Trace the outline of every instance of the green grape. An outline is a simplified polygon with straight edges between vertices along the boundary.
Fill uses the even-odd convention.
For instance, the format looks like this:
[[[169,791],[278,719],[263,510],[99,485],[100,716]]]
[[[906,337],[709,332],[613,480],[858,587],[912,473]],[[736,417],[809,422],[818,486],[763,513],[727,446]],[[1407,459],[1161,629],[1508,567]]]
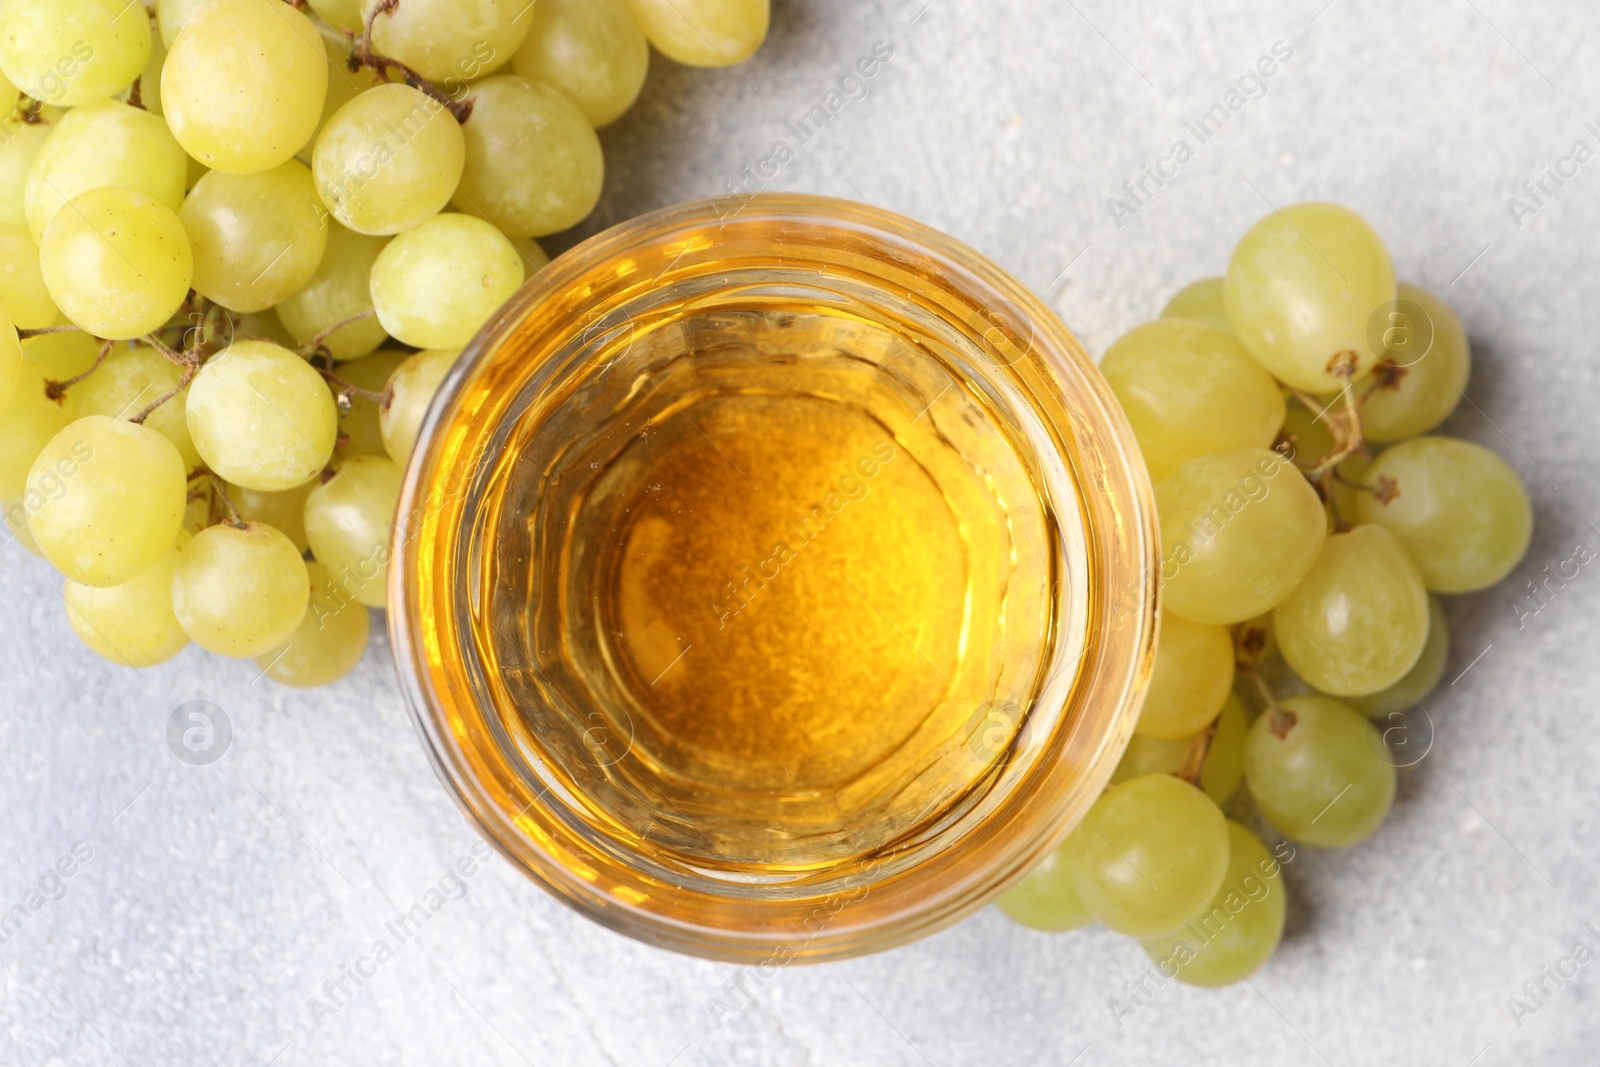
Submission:
[[[180,385],[183,371],[153,348],[119,344],[95,372],[71,389],[77,395],[79,416],[102,415],[114,419],[131,419]],[[186,471],[198,467],[200,460],[187,428],[186,409],[188,393],[186,389],[164,402],[145,419],[144,425],[168,438],[178,450]]]
[[[61,119],[67,112],[56,107],[43,108],[36,123],[25,122],[16,114],[4,115],[0,108],[0,224],[27,227],[25,193],[33,162]]]
[[[193,286],[200,294],[234,311],[247,313],[267,310],[308,284],[319,268],[328,241],[328,228],[316,204],[316,192],[309,168],[292,159],[272,169],[245,175],[213,171],[199,180],[178,214],[190,238],[194,256]]]
[[[85,332],[75,330],[54,334],[47,334],[24,340],[21,347],[24,358],[39,370],[47,380],[63,381],[80,376],[89,370],[97,360],[101,342]]]
[[[1342,519],[1353,522],[1359,510],[1358,500],[1363,491],[1360,487],[1366,484],[1372,456],[1358,452],[1341,461],[1336,469],[1336,477],[1330,481],[1332,507]]]
[[[26,229],[0,223],[0,307],[4,308],[14,326],[23,329],[37,329],[56,324],[60,312],[51,297],[42,275],[38,248]]]
[[[361,7],[361,0],[309,0],[311,9],[326,22],[338,29],[346,29],[359,32],[363,27]]]
[[[1372,314],[1396,298],[1396,284],[1390,257],[1380,238],[1360,216],[1336,204],[1302,203],[1279,210],[1255,223],[1232,253],[1225,284],[1225,302],[1229,319],[1242,343],[1271,373],[1293,387],[1313,392],[1335,392],[1378,362],[1366,338]]]
[[[577,106],[552,87],[511,75],[488,79],[474,86],[472,115],[464,124],[465,163],[453,201],[460,210],[488,221],[507,234],[539,236],[567,229],[586,218],[600,198],[604,174],[603,155],[597,134]]]
[[[28,526],[45,557],[69,580],[96,588],[124,583],[156,563],[175,545],[186,508],[186,471],[177,449],[166,437],[142,425],[94,415],[77,419],[50,439],[31,465],[24,502],[29,509]]]
[[[34,461],[53,437],[74,420],[77,408],[76,399],[70,392],[58,402],[48,397],[44,379],[38,368],[30,362],[24,362],[12,400],[0,413],[0,500],[21,500],[26,493],[29,473]]]
[[[1366,471],[1367,484],[1380,486],[1389,484],[1394,493],[1386,499],[1367,491],[1358,495],[1357,514],[1361,522],[1380,524],[1395,534],[1419,567],[1425,587],[1436,593],[1464,593],[1492,586],[1512,570],[1525,554],[1531,537],[1532,513],[1527,493],[1514,471],[1495,453],[1478,445],[1443,436],[1411,438],[1384,451]]]
[[[523,260],[525,278],[531,278],[549,264],[550,260],[548,255],[535,239],[526,237],[510,237],[509,239]]]
[[[358,395],[351,395],[348,411],[340,416],[339,431],[344,440],[335,454],[340,457],[359,455],[385,456],[386,452],[382,436],[380,403]],[[386,389],[393,372],[411,357],[412,353],[387,349],[337,367],[336,374],[344,381],[359,388],[380,394]]]
[[[1338,413],[1320,407],[1315,412],[1306,408],[1298,398],[1290,398],[1286,404],[1282,432],[1294,447],[1293,458],[1305,466],[1314,465],[1332,452],[1335,446],[1329,420]]]
[[[0,412],[8,409],[15,399],[23,378],[24,368],[23,349],[14,324],[4,305],[0,301]]]
[[[329,45],[328,58],[328,88],[319,122],[312,136],[296,153],[296,157],[309,166],[312,162],[314,147],[327,123],[336,113],[366,90],[386,80],[369,71],[352,73],[349,68],[352,53],[348,46]]]
[[[1442,677],[1449,655],[1449,640],[1448,623],[1438,598],[1430,596],[1427,640],[1416,662],[1403,678],[1379,692],[1347,700],[1349,704],[1372,718],[1383,718],[1395,712],[1405,712],[1415,707],[1435,689]]]
[[[1243,776],[1245,742],[1249,725],[1243,706],[1237,695],[1231,693],[1216,721],[1216,728],[1201,769],[1200,784],[1204,792],[1221,806],[1236,789]]]
[[[1386,751],[1383,739],[1367,717],[1332,697],[1308,695],[1282,700],[1281,710],[1265,712],[1252,726],[1245,745],[1245,777],[1256,804],[1273,825],[1290,838],[1317,847],[1344,847],[1365,839],[1382,823],[1394,796],[1396,768],[1378,754]]]
[[[63,589],[69,624],[86,646],[106,660],[135,669],[154,666],[173,658],[190,643],[173,611],[172,582],[181,556],[177,548],[169,548],[158,561],[123,583],[103,589],[68,581]]]
[[[193,255],[182,225],[173,211],[146,193],[127,188],[110,187],[91,190],[74,199],[55,219],[41,241],[40,257],[43,276],[52,298],[71,322],[98,337],[121,340],[149,334],[170,320],[186,300],[193,274]]]
[[[1215,719],[1231,688],[1235,660],[1232,637],[1224,627],[1193,622],[1169,612],[1163,612],[1153,672],[1135,732],[1149,738],[1174,739],[1193,735]]]
[[[18,99],[20,90],[13,84],[0,71],[0,108],[7,103],[15,103]]]
[[[1174,930],[1200,915],[1221,884],[1228,864],[1228,836],[1226,821],[1217,805],[1199,789],[1169,774],[1148,774],[1111,787],[1097,800],[1086,817],[1089,829],[1068,839],[1068,858],[1082,904],[1110,929],[1135,937],[1151,937]]]
[[[294,634],[277,649],[257,657],[257,664],[267,677],[280,684],[300,688],[314,688],[330,684],[349,674],[359,663],[367,645],[370,631],[370,615],[367,608],[340,593],[330,573],[321,563],[311,562],[307,564],[311,585],[310,604]]]
[[[753,55],[765,40],[770,20],[770,0],[629,0],[649,42],[670,59],[690,66],[719,67],[739,63]]]
[[[1297,588],[1276,606],[1274,634],[1286,662],[1312,687],[1343,698],[1375,693],[1400,680],[1413,667],[1426,642],[1429,617],[1427,594],[1415,564],[1395,536],[1381,526],[1365,525],[1328,536],[1315,563]]]
[[[242,518],[247,522],[261,523],[270,526],[286,536],[303,555],[310,549],[304,526],[304,508],[306,498],[317,483],[315,478],[299,486],[278,492],[262,492],[230,484],[226,486],[227,497]]]
[[[1224,278],[1212,277],[1195,282],[1175,295],[1161,312],[1161,317],[1183,319],[1199,323],[1233,337],[1235,336],[1224,305]]]
[[[263,311],[252,312],[237,316],[233,325],[233,337],[237,340],[265,340],[291,350],[297,350],[299,343],[283,326],[274,308]]]
[[[1251,618],[1285,598],[1311,568],[1326,536],[1327,521],[1321,499],[1297,469],[1277,453],[1259,449],[1243,449],[1207,455],[1183,465],[1159,483],[1155,491],[1163,554],[1163,594],[1167,610],[1197,623],[1228,624]]]
[[[318,196],[335,218],[351,230],[368,235],[393,235],[419,226],[447,206],[460,180],[465,158],[465,141],[461,126],[442,104],[411,86],[390,84],[368,89],[343,106],[325,123],[313,149],[312,164]]]
[[[51,221],[68,202],[93,189],[114,186],[138,189],[176,211],[183,201],[187,169],[186,156],[160,117],[116,100],[101,100],[70,111],[59,121],[32,163],[24,198],[28,226],[36,241],[41,240]]]
[[[381,253],[371,274],[371,290],[380,323],[392,337],[414,348],[461,349],[524,281],[521,257],[507,239],[489,223],[461,214],[442,214],[395,238]]]
[[[136,82],[139,90],[140,105],[151,114],[158,116],[162,114],[160,100],[160,86],[161,76],[168,53],[168,47],[157,31],[152,36],[152,48],[149,60]],[[126,102],[132,98],[132,86],[117,95],[116,99]]]
[[[42,554],[28,529],[26,506],[20,501],[0,502],[0,516],[3,520],[6,531],[16,543],[29,553],[42,558]]]
[[[1213,329],[1183,319],[1163,318],[1135,328],[1113,344],[1100,366],[1129,419],[1153,480],[1159,481],[1181,465],[1205,454],[1239,448],[1266,448],[1272,446],[1285,419],[1285,403],[1278,385],[1235,340]]]
[[[394,372],[387,385],[389,396],[380,413],[380,429],[385,451],[402,469],[408,461],[414,448],[421,424],[442,381],[459,356],[459,350],[429,350],[411,357]]]
[[[334,579],[343,593],[372,608],[386,606],[386,577],[394,519],[402,475],[399,467],[386,457],[359,455],[348,457],[334,478],[314,488],[306,500],[305,527],[314,556],[334,575]]]
[[[649,46],[627,0],[542,0],[533,6],[531,30],[513,60],[516,75],[554,87],[577,105],[593,127],[604,127],[622,116],[637,99],[648,70]]]
[[[431,81],[443,83],[445,90],[453,94],[461,87],[511,60],[532,25],[528,0],[409,0],[378,16],[372,27],[375,51],[404,63]],[[361,0],[362,18],[369,17],[385,0]]]
[[[187,636],[204,649],[228,657],[253,658],[277,648],[296,631],[308,608],[311,590],[307,565],[288,538],[268,525],[253,523],[240,527],[228,523],[204,528],[184,547],[171,587],[174,611]]]
[[[237,174],[259,173],[287,162],[310,139],[321,119],[330,74],[322,36],[308,17],[278,0],[214,0],[195,11],[173,42],[161,81],[162,109],[175,137],[188,153],[210,168]]]
[[[335,325],[372,308],[370,277],[373,265],[388,242],[387,238],[362,235],[330,221],[327,231],[326,250],[318,268],[307,283],[277,306],[277,315],[298,344],[305,344]],[[375,351],[387,337],[375,316],[343,327],[324,338],[323,343],[335,360],[352,360]]]
[[[1370,387],[1374,379],[1382,383],[1365,396],[1361,414],[1365,436],[1375,442],[1390,442],[1425,433],[1441,423],[1458,405],[1470,376],[1471,352],[1466,332],[1454,311],[1434,294],[1402,282],[1398,287],[1398,299],[1420,308],[1429,321],[1426,325],[1405,322],[1390,330],[1384,358],[1391,368],[1381,368],[1374,378],[1357,385],[1362,390]],[[1413,349],[1429,337],[1432,343],[1420,352]]]
[[[1174,932],[1142,941],[1144,950],[1165,974],[1187,984],[1202,987],[1219,987],[1237,983],[1256,971],[1276,951],[1285,923],[1287,899],[1286,885],[1280,876],[1281,866],[1256,836],[1235,822],[1228,821],[1229,861],[1221,886],[1204,914]]]
[[[78,106],[112,96],[138,77],[150,57],[152,35],[148,16],[141,4],[123,0],[9,0],[0,7],[0,69],[8,80],[34,99],[65,107]]]
[[[1049,932],[1059,932],[1080,928],[1093,922],[1094,918],[1081,901],[1073,877],[1068,852],[1072,838],[1084,833],[1086,824],[1080,824],[1062,844],[1048,853],[1041,862],[997,899],[996,904],[1003,913],[1019,924],[1032,929]]]
[[[320,374],[298,355],[271,342],[241,340],[211,359],[199,372],[189,390],[187,421],[195,446],[209,468],[228,482],[265,492],[283,491],[304,484],[324,469],[332,455],[337,436],[337,410],[333,396]]]
[[[201,8],[209,4],[213,0],[157,0],[157,20],[159,35],[166,48],[170,49],[181,31],[194,17]]]
[[[1110,782],[1114,785],[1148,774],[1165,774],[1180,775],[1186,768],[1200,741],[1199,734],[1173,739],[1158,739],[1134,734],[1112,774]]]
[[[1270,611],[1252,619],[1236,624],[1233,630],[1236,663],[1242,669],[1256,669],[1276,655],[1279,651],[1273,631],[1273,616]]]

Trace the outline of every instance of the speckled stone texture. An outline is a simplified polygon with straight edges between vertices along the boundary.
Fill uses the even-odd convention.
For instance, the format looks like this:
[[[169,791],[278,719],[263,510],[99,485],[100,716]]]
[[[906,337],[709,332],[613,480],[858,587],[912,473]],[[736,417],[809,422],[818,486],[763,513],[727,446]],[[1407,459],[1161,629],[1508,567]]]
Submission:
[[[380,641],[345,683],[308,695],[253,681],[256,668],[189,651],[159,670],[119,671],[79,647],[66,625],[54,572],[13,545],[0,554],[0,913],[20,903],[25,920],[0,943],[0,1063],[20,1065],[592,1064],[929,1065],[1587,1065],[1600,1061],[1600,962],[1585,965],[1541,1003],[1522,991],[1600,924],[1600,733],[1595,716],[1600,572],[1587,565],[1533,613],[1513,607],[1524,585],[1583,545],[1600,552],[1598,448],[1600,160],[1589,161],[1535,212],[1514,220],[1506,201],[1581,141],[1600,151],[1600,16],[1580,1],[1446,0],[1401,5],[1388,0],[1011,0],[778,0],[768,46],[739,71],[691,71],[657,60],[640,106],[604,136],[609,174],[604,202],[584,232],[551,241],[553,250],[645,210],[720,191],[787,141],[796,155],[766,185],[864,200],[935,224],[988,254],[1048,299],[1096,355],[1190,279],[1220,271],[1233,240],[1271,205],[1318,197],[1352,204],[1386,235],[1400,274],[1448,296],[1476,344],[1469,400],[1445,428],[1504,453],[1527,481],[1538,521],[1528,559],[1500,589],[1448,601],[1455,641],[1445,685],[1429,705],[1438,732],[1427,758],[1405,773],[1391,820],[1366,844],[1338,854],[1302,849],[1286,871],[1293,907],[1280,954],[1249,983],[1215,993],[1147,982],[1147,1004],[1119,1020],[1109,1008],[1148,967],[1138,945],[1099,929],[1050,937],[1015,928],[993,910],[909,948],[853,962],[745,978],[749,1005],[717,1026],[708,1005],[740,971],[644,948],[568,913],[496,858],[444,889],[456,896],[399,945],[384,924],[425,897],[477,840],[425,763]],[[236,734],[230,752],[211,767],[180,763],[165,743],[170,711],[195,698],[223,707]],[[820,101],[880,40],[894,46],[889,64],[803,146],[785,124]],[[1289,55],[1208,143],[1185,129],[1277,46]],[[1118,227],[1106,203],[1183,138],[1194,155]],[[92,856],[59,884],[46,876],[77,844]],[[336,1007],[323,988],[359,966]],[[393,957],[361,963],[383,938]],[[1513,1020],[1511,996],[1537,1010]]]

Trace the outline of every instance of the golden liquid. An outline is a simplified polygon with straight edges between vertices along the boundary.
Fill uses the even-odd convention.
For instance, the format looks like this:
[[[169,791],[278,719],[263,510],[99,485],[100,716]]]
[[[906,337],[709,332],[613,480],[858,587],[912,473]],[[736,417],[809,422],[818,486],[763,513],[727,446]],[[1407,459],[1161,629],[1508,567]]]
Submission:
[[[507,728],[559,774],[622,848],[755,875],[834,864],[879,853],[976,801],[1031,701],[1049,654],[1058,563],[1049,512],[1005,411],[938,354],[876,323],[774,300],[744,310],[639,326],[588,363],[569,394],[508,458],[486,639],[514,648],[504,657],[525,666],[504,673],[519,713]]]

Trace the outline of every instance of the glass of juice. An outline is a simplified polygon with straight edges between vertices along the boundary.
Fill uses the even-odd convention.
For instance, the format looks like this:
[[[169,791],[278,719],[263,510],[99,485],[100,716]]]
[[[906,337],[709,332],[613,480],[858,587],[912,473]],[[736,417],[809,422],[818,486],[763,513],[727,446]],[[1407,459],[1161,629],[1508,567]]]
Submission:
[[[692,203],[646,216],[593,238],[546,267],[481,333],[440,388],[406,475],[390,564],[390,629],[405,691],[436,769],[468,814],[504,856],[569,905],[618,931],[667,948],[744,963],[832,959],[882,949],[932,932],[983,906],[1063,838],[1101,791],[1132,731],[1150,668],[1157,612],[1155,516],[1143,463],[1114,397],[1076,340],[1034,296],[974,251],[916,222],[856,204],[815,197],[762,195]]]

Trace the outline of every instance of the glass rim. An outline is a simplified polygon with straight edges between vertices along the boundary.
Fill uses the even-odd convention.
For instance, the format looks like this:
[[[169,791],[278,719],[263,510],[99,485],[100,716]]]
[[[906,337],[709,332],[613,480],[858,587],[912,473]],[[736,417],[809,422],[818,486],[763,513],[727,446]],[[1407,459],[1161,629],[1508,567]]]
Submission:
[[[690,202],[647,214],[596,235],[554,260],[511,299],[470,343],[445,377],[423,423],[402,483],[398,516],[391,550],[388,625],[400,684],[424,748],[447,790],[492,845],[529,877],[591,919],[647,943],[709,958],[749,963],[843,958],[904,943],[950,925],[991,901],[1069,834],[1108,781],[1132,732],[1149,675],[1159,611],[1157,536],[1151,487],[1130,427],[1108,385],[1072,334],[1040,300],[978,252],[918,222],[852,202],[799,194],[755,194]],[[693,919],[649,901],[650,885],[630,883],[627,865],[584,851],[584,843],[550,820],[537,794],[521,809],[516,783],[495,774],[489,714],[444,663],[470,635],[455,623],[464,591],[448,586],[464,535],[449,525],[466,517],[440,488],[469,476],[472,459],[442,433],[476,384],[517,356],[496,362],[511,338],[538,318],[557,320],[586,299],[601,317],[620,264],[669,243],[671,235],[714,231],[711,249],[758,240],[775,222],[864,242],[903,269],[905,257],[919,257],[939,269],[937,281],[992,319],[962,323],[969,335],[1006,355],[994,361],[994,374],[1016,377],[1043,412],[1072,476],[1084,529],[1095,542],[1088,564],[1089,631],[1058,717],[1027,796],[1007,798],[981,837],[906,873],[860,883],[862,896],[793,897],[782,900],[694,898]],[[668,286],[716,272],[715,259],[695,259],[678,274],[675,259],[655,282]],[[579,877],[561,858],[576,855],[591,877]],[[578,327],[559,323],[540,327],[551,337]],[[821,910],[820,928],[805,921]]]

